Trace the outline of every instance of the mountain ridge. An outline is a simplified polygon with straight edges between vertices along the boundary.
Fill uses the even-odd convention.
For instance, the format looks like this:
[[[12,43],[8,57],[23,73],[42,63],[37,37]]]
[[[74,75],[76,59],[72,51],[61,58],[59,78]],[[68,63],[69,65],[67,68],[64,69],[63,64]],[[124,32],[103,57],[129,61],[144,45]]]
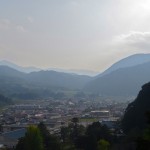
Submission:
[[[16,64],[6,60],[1,60],[0,62],[0,66],[7,66],[12,68],[21,72],[28,73],[42,71],[51,71],[62,72],[71,74],[84,75],[90,76],[94,76],[98,74],[98,72],[89,70],[82,70],[72,69],[68,69],[52,68],[43,69],[39,68],[30,66],[28,67],[24,67],[17,65]]]
[[[21,72],[28,73],[36,71],[40,71],[41,69],[34,67],[29,66],[31,67],[24,67],[17,65],[14,63],[10,62],[6,60],[1,60],[0,62],[0,66],[7,66],[16,70],[20,71]]]
[[[43,89],[49,89],[55,90],[60,89],[75,90],[73,89],[84,91],[90,93],[94,93],[106,96],[134,96],[138,93],[139,87],[150,80],[150,70],[149,72],[150,64],[150,54],[135,54],[137,55],[132,55],[121,60],[112,65],[112,66],[101,74],[98,75],[94,77],[92,77],[85,75],[79,75],[72,73],[68,73],[60,72],[52,70],[44,70],[36,71],[28,73],[24,73],[20,71],[18,71],[7,66],[4,66],[0,65],[0,80],[1,82],[8,91],[12,89],[13,89],[13,85],[19,92],[20,90],[33,89],[34,92],[35,90],[35,86],[40,92],[40,88]],[[8,86],[9,88],[9,83],[11,88],[11,89],[6,87]]]
[[[20,72],[7,66],[0,66],[0,93],[4,93],[4,94],[9,96],[10,97],[17,97],[21,95],[21,97],[27,97],[35,98],[54,95],[53,93],[55,92],[56,93],[60,91],[77,90],[82,89],[85,84],[91,80],[91,77],[87,76],[70,74],[65,73],[61,73],[54,71],[41,71],[37,72],[27,73]]]
[[[150,53],[146,54],[142,53],[138,54],[131,55],[120,60],[116,62],[107,69],[101,73],[96,76],[95,78],[100,77],[109,73],[118,69],[122,68],[131,67],[129,66],[134,66],[145,63],[146,62],[150,61]]]
[[[150,65],[150,60],[149,62],[142,64],[130,67],[125,68],[121,68],[103,76],[101,76],[91,81],[85,86],[84,90],[90,92],[98,93],[102,95],[119,96],[119,95],[128,96],[135,96],[137,93],[140,87],[145,83],[150,81],[150,69],[149,71]]]

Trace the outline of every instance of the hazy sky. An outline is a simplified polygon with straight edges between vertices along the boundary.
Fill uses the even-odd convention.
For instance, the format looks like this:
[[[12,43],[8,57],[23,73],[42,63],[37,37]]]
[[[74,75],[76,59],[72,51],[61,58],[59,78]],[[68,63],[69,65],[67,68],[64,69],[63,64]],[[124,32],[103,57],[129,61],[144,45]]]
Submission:
[[[150,53],[150,0],[4,0],[0,2],[0,60],[5,59],[17,63],[18,65],[29,66],[37,66],[43,68],[55,67],[66,69],[80,69],[100,71],[107,67],[118,60],[129,55],[137,53]]]

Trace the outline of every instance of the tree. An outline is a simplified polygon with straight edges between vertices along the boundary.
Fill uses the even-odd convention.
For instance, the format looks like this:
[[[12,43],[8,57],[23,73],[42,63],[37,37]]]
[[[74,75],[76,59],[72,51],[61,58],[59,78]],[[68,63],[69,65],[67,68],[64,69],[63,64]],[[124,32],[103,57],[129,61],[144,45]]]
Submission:
[[[40,130],[35,126],[30,126],[27,130],[27,132],[25,136],[25,144],[26,150],[43,150],[44,149],[43,144],[42,137],[40,133]]]
[[[44,150],[44,147],[42,137],[39,130],[36,126],[29,126],[25,135],[25,137],[20,139],[16,147],[16,150]]]
[[[71,137],[73,141],[74,144],[75,142],[75,141],[77,138],[79,134],[78,129],[78,125],[79,119],[75,117],[76,118],[72,118],[71,122],[73,123],[73,129],[71,135]]]
[[[43,139],[44,149],[47,150],[60,150],[61,148],[60,142],[56,136],[50,134],[46,127],[44,123],[41,122],[38,126],[39,129],[42,137]]]
[[[20,138],[18,144],[16,145],[16,149],[14,150],[25,150],[25,138],[23,137],[24,138]]]
[[[96,150],[98,145],[97,144],[99,140],[103,139],[109,141],[111,141],[112,136],[111,135],[109,129],[108,130],[107,126],[103,125],[102,126],[100,122],[95,122],[91,125],[89,125],[86,131],[86,135],[90,137],[88,138],[92,140],[88,142],[89,146],[93,147],[93,150]]]
[[[90,136],[94,136],[97,140],[98,142],[99,139],[103,139],[110,140],[111,138],[110,132],[108,128],[106,127],[108,126],[103,125],[102,126],[100,122],[94,122],[93,124],[88,126],[86,133],[86,134]]]
[[[77,125],[77,124],[79,121],[80,120],[76,117],[75,117],[71,119],[71,121],[76,127]]]
[[[97,150],[109,150],[110,144],[109,142],[103,139],[99,140],[98,143]]]
[[[137,138],[137,150],[149,150],[150,148],[150,112],[147,112],[146,114],[147,118],[147,122],[149,126],[144,130],[143,135]]]
[[[61,139],[63,142],[64,143],[68,142],[68,141],[70,138],[70,131],[69,127],[61,127],[61,132],[60,130],[61,138]]]

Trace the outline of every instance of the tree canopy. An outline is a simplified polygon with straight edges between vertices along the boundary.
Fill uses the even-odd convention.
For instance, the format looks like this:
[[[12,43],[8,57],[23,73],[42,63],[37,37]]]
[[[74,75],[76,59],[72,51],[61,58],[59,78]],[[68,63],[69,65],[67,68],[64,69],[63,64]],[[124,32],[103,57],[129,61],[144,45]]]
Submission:
[[[40,133],[40,130],[35,126],[32,126],[28,127],[28,128],[24,138],[21,138],[18,143],[16,147],[16,150],[44,150],[44,147],[42,137]]]

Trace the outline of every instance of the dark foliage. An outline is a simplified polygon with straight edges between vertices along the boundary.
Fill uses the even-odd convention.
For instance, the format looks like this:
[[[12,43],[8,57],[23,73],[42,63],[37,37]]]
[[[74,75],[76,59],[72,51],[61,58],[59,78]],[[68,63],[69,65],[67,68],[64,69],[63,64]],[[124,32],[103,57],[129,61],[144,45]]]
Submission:
[[[104,144],[106,143],[110,144],[110,133],[107,127],[106,126],[102,126],[99,122],[96,122],[86,128],[78,124],[78,118],[73,118],[72,120],[72,124],[67,127],[65,127],[61,128],[61,134],[60,139],[54,135],[50,134],[45,125],[42,123],[39,124],[38,127],[33,126],[29,127],[25,136],[26,137],[21,138],[18,143],[15,150],[31,150],[29,149],[35,150],[33,149],[40,150],[88,150],[97,150],[99,146],[100,147],[104,147],[105,146]],[[105,141],[103,145],[102,141]]]
[[[105,140],[110,142],[111,140],[111,136],[110,132],[107,127],[102,125],[98,122],[96,122],[91,125],[90,125],[86,128],[82,126],[78,125],[78,118],[73,118],[72,121],[73,124],[68,126],[69,127],[63,127],[61,130],[61,136],[63,143],[63,144],[67,144],[69,145],[73,144],[74,145],[76,149],[89,150],[97,150],[98,146],[98,143],[100,139],[105,139]]]
[[[141,131],[145,128],[147,123],[146,112],[149,111],[150,111],[150,83],[148,83],[144,85],[138,95],[134,102],[130,103],[127,108],[123,119],[122,122],[122,126],[125,133],[127,133],[132,130],[134,129],[141,130]]]
[[[25,138],[23,137],[24,138],[20,138],[18,144],[16,145],[16,149],[14,150],[25,150]]]
[[[42,135],[41,137],[39,129],[35,126],[30,126],[30,128],[29,126],[25,135],[25,137],[21,138],[18,143],[15,150],[44,150],[44,144],[43,146]]]
[[[59,139],[55,136],[50,134],[46,127],[44,123],[41,122],[38,126],[39,129],[42,137],[43,138],[44,148],[46,150],[60,150],[61,149],[61,145]]]

